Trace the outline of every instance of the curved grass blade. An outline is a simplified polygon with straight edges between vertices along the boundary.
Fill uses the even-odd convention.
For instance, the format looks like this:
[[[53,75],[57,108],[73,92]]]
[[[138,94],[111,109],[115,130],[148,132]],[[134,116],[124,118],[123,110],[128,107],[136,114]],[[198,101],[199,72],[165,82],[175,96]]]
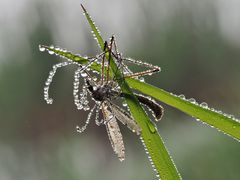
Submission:
[[[51,55],[55,55],[80,64],[88,64],[89,61],[87,57],[83,57],[80,55],[74,54],[71,52],[64,49],[58,48],[60,47],[49,46],[43,45],[39,45],[40,52],[41,51],[45,51],[45,50]],[[99,72],[101,67],[101,65],[95,62],[90,65],[90,67],[91,69]]]
[[[128,85],[125,81],[122,75],[117,66],[112,58],[110,58],[110,65],[113,72],[120,86],[122,91],[126,95],[125,97],[129,107],[132,115],[142,129],[141,137],[147,151],[148,151],[151,163],[153,163],[154,168],[157,172],[158,177],[160,173],[162,179],[166,180],[177,179],[181,179],[181,178],[168,152],[164,145],[163,141],[158,132],[156,126],[152,123],[147,115],[139,103],[137,99],[133,94]],[[104,43],[102,38],[100,34],[95,25],[91,19],[85,8],[81,5],[91,28],[97,39],[102,51],[104,51]],[[108,54],[105,55],[108,56]]]
[[[202,121],[202,122],[207,124],[232,137],[239,141],[240,139],[240,121],[230,115],[224,114],[213,109],[208,107],[205,103],[201,105],[202,104],[198,104],[195,102],[190,102],[190,101],[173,94],[166,91],[153,86],[146,83],[141,82],[135,79],[132,79],[128,78],[126,80],[131,87],[160,101],[178,109],[195,118]]]
[[[82,4],[81,5],[81,6],[84,12],[84,14],[86,17],[88,21],[90,26],[91,26],[93,37],[94,35],[94,39],[95,37],[102,51],[104,48],[104,42],[102,37],[101,36],[100,32],[96,26],[95,25],[94,21],[93,21],[88,13]]]

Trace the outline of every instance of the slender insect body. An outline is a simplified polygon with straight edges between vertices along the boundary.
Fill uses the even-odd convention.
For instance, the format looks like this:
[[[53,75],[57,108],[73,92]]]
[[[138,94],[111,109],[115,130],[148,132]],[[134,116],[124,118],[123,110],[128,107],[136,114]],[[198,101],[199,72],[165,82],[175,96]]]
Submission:
[[[84,58],[74,55],[70,52],[58,48],[43,46],[39,46],[41,52],[42,51],[47,50],[51,54],[55,54],[68,59],[68,61],[53,66],[53,70],[49,74],[44,91],[44,98],[47,103],[51,104],[53,100],[49,96],[48,91],[53,78],[58,68],[71,64],[76,64],[78,67],[74,75],[73,90],[74,102],[78,110],[82,109],[89,112],[88,116],[85,123],[82,127],[77,126],[77,131],[81,133],[85,131],[91,119],[95,116],[95,123],[99,126],[103,124],[105,125],[113,149],[121,162],[125,159],[125,149],[122,135],[117,121],[119,121],[126,126],[132,131],[138,135],[141,135],[141,129],[131,115],[120,107],[116,105],[113,101],[126,96],[121,92],[120,87],[116,81],[115,77],[110,77],[110,58],[111,56],[115,58],[117,66],[124,77],[135,78],[161,71],[160,68],[144,62],[127,58],[122,58],[122,55],[117,50],[116,43],[113,36],[109,44],[105,42],[105,47],[103,52],[95,57],[84,57]],[[160,120],[163,114],[163,108],[154,101],[153,100],[142,95],[135,94],[139,101],[150,109],[153,113],[156,120]],[[133,73],[124,63],[124,61],[147,67],[151,69],[141,72]],[[93,77],[89,67],[94,63],[101,64],[101,72],[97,77]],[[95,104],[91,109],[89,105],[88,94],[94,100]],[[80,84],[79,80],[82,76],[84,78],[84,82],[81,93],[79,92]],[[76,62],[82,59],[90,61],[87,64],[83,65]],[[100,119],[99,112],[102,112],[103,119]]]

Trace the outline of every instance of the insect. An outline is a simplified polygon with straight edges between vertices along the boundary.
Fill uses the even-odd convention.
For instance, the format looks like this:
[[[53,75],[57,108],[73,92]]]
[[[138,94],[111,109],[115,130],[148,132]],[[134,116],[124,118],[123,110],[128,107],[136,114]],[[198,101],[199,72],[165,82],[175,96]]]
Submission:
[[[121,132],[117,122],[117,120],[128,127],[131,130],[138,135],[141,133],[141,129],[128,112],[117,105],[112,101],[117,100],[121,97],[124,97],[124,93],[122,93],[115,77],[110,77],[110,58],[114,57],[120,71],[124,77],[130,77],[137,78],[146,75],[151,75],[152,73],[159,72],[160,68],[147,63],[127,58],[122,58],[122,55],[117,50],[116,42],[113,35],[109,43],[105,42],[104,51],[95,57],[86,57],[89,61],[89,63],[85,65],[80,64],[67,58],[72,54],[59,48],[43,46],[39,47],[40,51],[47,50],[51,54],[59,54],[67,59],[67,61],[54,65],[45,84],[44,91],[44,98],[48,104],[52,104],[53,99],[49,97],[49,87],[58,68],[66,66],[70,64],[74,64],[78,67],[74,75],[73,91],[74,101],[77,109],[89,111],[85,124],[81,127],[77,126],[77,131],[81,133],[85,131],[94,114],[95,116],[95,123],[99,126],[103,124],[106,128],[110,142],[114,151],[122,162],[125,158],[125,149]],[[135,94],[140,103],[144,104],[148,109],[152,111],[156,120],[160,120],[163,114],[163,108],[153,100],[140,94]],[[128,62],[152,68],[145,71],[133,73],[124,62]],[[94,76],[92,71],[88,68],[94,63],[97,63],[101,65],[101,73]],[[80,82],[79,81],[81,75],[84,79],[84,83],[82,87],[82,92],[79,93]],[[95,103],[91,109],[89,105],[88,95],[90,95]],[[101,111],[103,118],[100,120],[99,112]]]

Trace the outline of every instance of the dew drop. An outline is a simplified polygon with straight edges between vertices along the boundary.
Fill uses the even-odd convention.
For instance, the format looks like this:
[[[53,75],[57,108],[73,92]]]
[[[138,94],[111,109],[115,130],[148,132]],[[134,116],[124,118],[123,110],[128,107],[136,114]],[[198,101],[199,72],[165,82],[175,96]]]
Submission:
[[[125,100],[122,104],[124,107],[127,107],[127,104]]]
[[[119,157],[120,162],[124,161],[124,157]]]
[[[50,50],[47,52],[51,55],[55,54],[54,53],[54,51]]]
[[[190,98],[189,101],[190,102],[192,103],[196,103],[196,100],[194,98]]]
[[[141,77],[139,78],[140,82],[144,82],[145,81],[143,77]]]
[[[178,96],[180,97],[178,98],[185,99],[185,95],[182,94]]]
[[[43,52],[46,50],[45,47],[44,47],[41,45],[39,45],[39,49],[42,53]]]
[[[204,108],[208,108],[208,104],[205,102],[203,102],[199,105]]]
[[[84,109],[84,111],[86,111],[90,109],[88,106],[86,106],[82,109]]]
[[[147,124],[149,129],[151,133],[156,133],[156,129],[154,125],[150,120]]]
[[[81,73],[82,78],[83,77],[87,77],[87,73]]]
[[[74,60],[77,61],[81,60],[81,58],[77,56],[76,57],[75,55]]]

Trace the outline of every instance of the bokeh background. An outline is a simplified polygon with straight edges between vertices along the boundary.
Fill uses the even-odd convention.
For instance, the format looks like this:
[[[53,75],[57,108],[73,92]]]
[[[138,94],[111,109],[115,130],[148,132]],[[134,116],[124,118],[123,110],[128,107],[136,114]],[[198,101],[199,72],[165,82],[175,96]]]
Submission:
[[[119,49],[125,56],[143,60],[161,66],[163,72],[146,79],[146,81],[168,91],[178,94],[184,94],[188,99],[193,97],[199,102],[206,102],[211,106],[239,117],[240,95],[240,1],[236,0],[180,0],[170,0],[147,1],[141,0],[123,1],[91,0],[87,1],[71,0],[67,1],[59,0],[0,0],[0,157],[0,180],[48,180],[52,179],[65,180],[88,180],[97,179],[118,180],[122,179],[129,180],[136,179],[140,180],[155,179],[155,175],[152,170],[139,139],[125,128],[121,126],[124,137],[126,149],[126,160],[121,164],[113,152],[104,127],[97,127],[93,122],[84,134],[77,134],[75,126],[83,123],[87,116],[86,112],[76,110],[73,102],[72,87],[74,68],[68,67],[59,70],[51,87],[50,93],[54,98],[54,105],[47,105],[43,99],[43,86],[52,65],[62,60],[38,51],[38,44],[54,44],[77,53],[88,55],[94,55],[98,53],[98,48],[80,8],[80,3],[84,4],[101,30],[103,37],[107,39],[114,33],[117,38]],[[159,130],[181,174],[184,179],[204,180],[240,179],[240,147],[239,142],[199,122],[177,110],[163,104],[165,108],[165,115],[162,121],[158,123]],[[132,66],[132,70],[139,70]]]

